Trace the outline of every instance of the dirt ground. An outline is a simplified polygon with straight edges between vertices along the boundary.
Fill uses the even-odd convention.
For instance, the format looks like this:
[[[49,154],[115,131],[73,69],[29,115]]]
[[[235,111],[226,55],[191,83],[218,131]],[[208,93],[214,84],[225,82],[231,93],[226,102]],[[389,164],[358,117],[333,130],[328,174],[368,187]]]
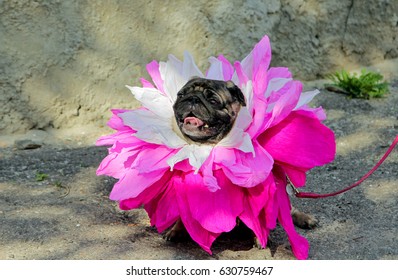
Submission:
[[[213,255],[209,255],[192,241],[176,244],[167,242],[150,226],[146,214],[142,209],[126,212],[118,210],[117,205],[107,198],[115,181],[107,177],[96,177],[95,170],[107,152],[106,148],[88,145],[96,140],[91,132],[67,137],[68,132],[57,132],[58,138],[53,138],[53,132],[34,131],[24,136],[7,135],[0,138],[0,259],[46,259],[103,259],[107,260],[122,259],[295,259],[285,241],[285,233],[278,227],[271,235],[272,242],[266,250],[253,249],[251,239],[243,232],[233,232],[220,237],[213,246]],[[293,198],[293,204],[300,209],[315,215],[319,221],[319,226],[312,230],[299,230],[311,243],[309,259],[398,259],[398,150],[395,150],[382,166],[363,184],[347,193],[331,198],[314,200]],[[306,191],[329,192],[348,186],[368,171],[384,153],[398,133],[398,77],[392,77],[391,82],[391,93],[385,98],[373,100],[357,100],[324,90],[312,103],[323,106],[328,114],[327,125],[336,133],[337,147],[336,160],[330,165],[309,171]],[[306,83],[306,87],[322,86],[322,82]]]

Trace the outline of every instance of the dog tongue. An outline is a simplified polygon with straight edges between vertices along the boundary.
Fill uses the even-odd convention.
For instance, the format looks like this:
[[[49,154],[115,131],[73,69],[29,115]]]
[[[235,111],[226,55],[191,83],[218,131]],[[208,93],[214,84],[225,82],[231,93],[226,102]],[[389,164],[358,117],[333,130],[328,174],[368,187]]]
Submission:
[[[205,124],[204,123],[202,120],[201,120],[195,117],[186,117],[184,120],[184,125],[189,125],[197,127],[199,127]]]

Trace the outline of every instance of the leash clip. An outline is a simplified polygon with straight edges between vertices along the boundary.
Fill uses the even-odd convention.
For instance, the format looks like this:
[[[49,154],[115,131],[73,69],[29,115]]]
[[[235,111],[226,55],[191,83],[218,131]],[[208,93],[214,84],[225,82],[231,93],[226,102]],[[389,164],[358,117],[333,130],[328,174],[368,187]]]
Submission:
[[[287,190],[287,192],[291,195],[295,194],[293,195],[298,196],[300,193],[299,189],[294,186],[294,184],[293,184],[288,176],[286,176],[287,180],[287,182],[290,186],[291,187],[291,191]],[[293,193],[290,192],[293,191]]]

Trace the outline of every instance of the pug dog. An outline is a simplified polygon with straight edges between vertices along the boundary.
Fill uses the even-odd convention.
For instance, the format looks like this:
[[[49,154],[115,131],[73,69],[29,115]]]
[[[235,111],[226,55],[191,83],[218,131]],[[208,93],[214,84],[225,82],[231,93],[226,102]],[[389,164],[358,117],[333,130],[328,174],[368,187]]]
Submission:
[[[246,106],[243,94],[239,88],[231,81],[222,81],[205,79],[196,77],[192,79],[178,92],[176,101],[173,107],[177,126],[179,130],[186,139],[190,141],[207,144],[216,144],[227,135],[230,131],[240,110],[241,106]]]
[[[244,95],[239,88],[231,81],[220,81],[194,77],[186,83],[177,94],[177,98],[173,106],[175,118],[175,131],[191,143],[212,144],[216,144],[228,134],[231,130],[242,106],[246,106]],[[312,216],[299,211],[292,207],[291,214],[295,225],[301,228],[312,228],[316,226],[317,220]],[[169,241],[176,241],[188,235],[180,219],[175,224],[163,237]],[[260,247],[256,239],[254,245]],[[238,220],[236,224],[240,224]]]

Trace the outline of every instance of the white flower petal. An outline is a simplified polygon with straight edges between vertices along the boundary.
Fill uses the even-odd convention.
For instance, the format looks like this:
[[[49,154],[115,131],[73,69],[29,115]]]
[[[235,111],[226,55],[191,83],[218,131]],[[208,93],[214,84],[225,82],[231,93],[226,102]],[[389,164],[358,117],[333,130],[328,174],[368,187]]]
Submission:
[[[183,78],[182,71],[182,63],[178,59],[171,55],[170,54],[168,63],[161,62],[159,70],[160,70],[161,76],[164,82],[164,89],[166,94],[169,98],[173,105],[176,99],[178,91],[186,84],[187,80]]]
[[[166,119],[160,116],[156,115],[150,111],[142,110],[137,110],[133,111],[129,111],[117,115],[122,118],[124,124],[128,126],[137,131],[134,136],[146,142],[155,144],[164,145],[171,148],[179,148],[186,145],[186,141],[179,137],[172,129],[172,124],[171,119]]]
[[[186,159],[188,159],[191,166],[195,167],[195,173],[198,173],[200,168],[202,165],[206,160],[210,154],[212,149],[213,149],[213,146],[205,145],[187,145],[180,149],[175,155],[168,159],[167,163],[168,163],[172,171],[175,164],[182,161]]]
[[[249,112],[247,107],[242,107],[237,118],[233,127],[228,135],[217,144],[217,146],[221,146],[225,147],[236,148],[244,152],[249,153],[249,152],[253,153],[253,157],[255,155],[254,148],[250,136],[245,132],[246,128],[250,125],[252,121],[252,117]]]
[[[216,80],[224,80],[224,77],[222,67],[222,62],[216,58],[214,57],[210,57],[209,60],[210,64],[211,64],[208,71],[206,75],[206,78]]]
[[[236,148],[246,153],[252,153],[253,155],[253,157],[255,157],[255,153],[251,138],[249,134],[247,133],[245,133],[243,137],[243,139],[242,144],[238,147]]]
[[[244,94],[246,103],[246,106],[248,110],[248,112],[252,112],[253,104],[253,92],[252,81],[249,80],[246,84],[242,86],[242,93]]]
[[[169,99],[156,89],[152,88],[131,87],[127,85],[125,86],[130,89],[130,90],[134,96],[143,106],[151,111],[155,114],[162,117],[167,118],[171,118],[174,114],[172,107],[172,104]]]
[[[275,79],[271,79],[268,83],[267,89],[264,96],[267,98],[270,96],[273,91],[277,91],[281,89],[285,84],[293,80],[291,79],[293,78],[273,78]]]
[[[192,57],[189,52],[184,52],[184,61],[182,62],[173,55],[169,55],[167,62],[160,62],[159,70],[162,78],[164,82],[164,89],[166,94],[169,98],[173,105],[176,99],[178,91],[187,83],[189,79],[194,76],[205,77],[196,65]]]
[[[184,54],[184,58],[183,67],[182,71],[184,79],[187,81],[191,79],[191,78],[195,76],[203,78],[204,76],[195,63],[193,58],[191,54],[187,51],[185,51]]]
[[[312,101],[312,100],[316,95],[320,93],[320,91],[316,89],[316,90],[311,91],[303,92],[300,97],[298,103],[294,109],[295,110],[296,110]]]

